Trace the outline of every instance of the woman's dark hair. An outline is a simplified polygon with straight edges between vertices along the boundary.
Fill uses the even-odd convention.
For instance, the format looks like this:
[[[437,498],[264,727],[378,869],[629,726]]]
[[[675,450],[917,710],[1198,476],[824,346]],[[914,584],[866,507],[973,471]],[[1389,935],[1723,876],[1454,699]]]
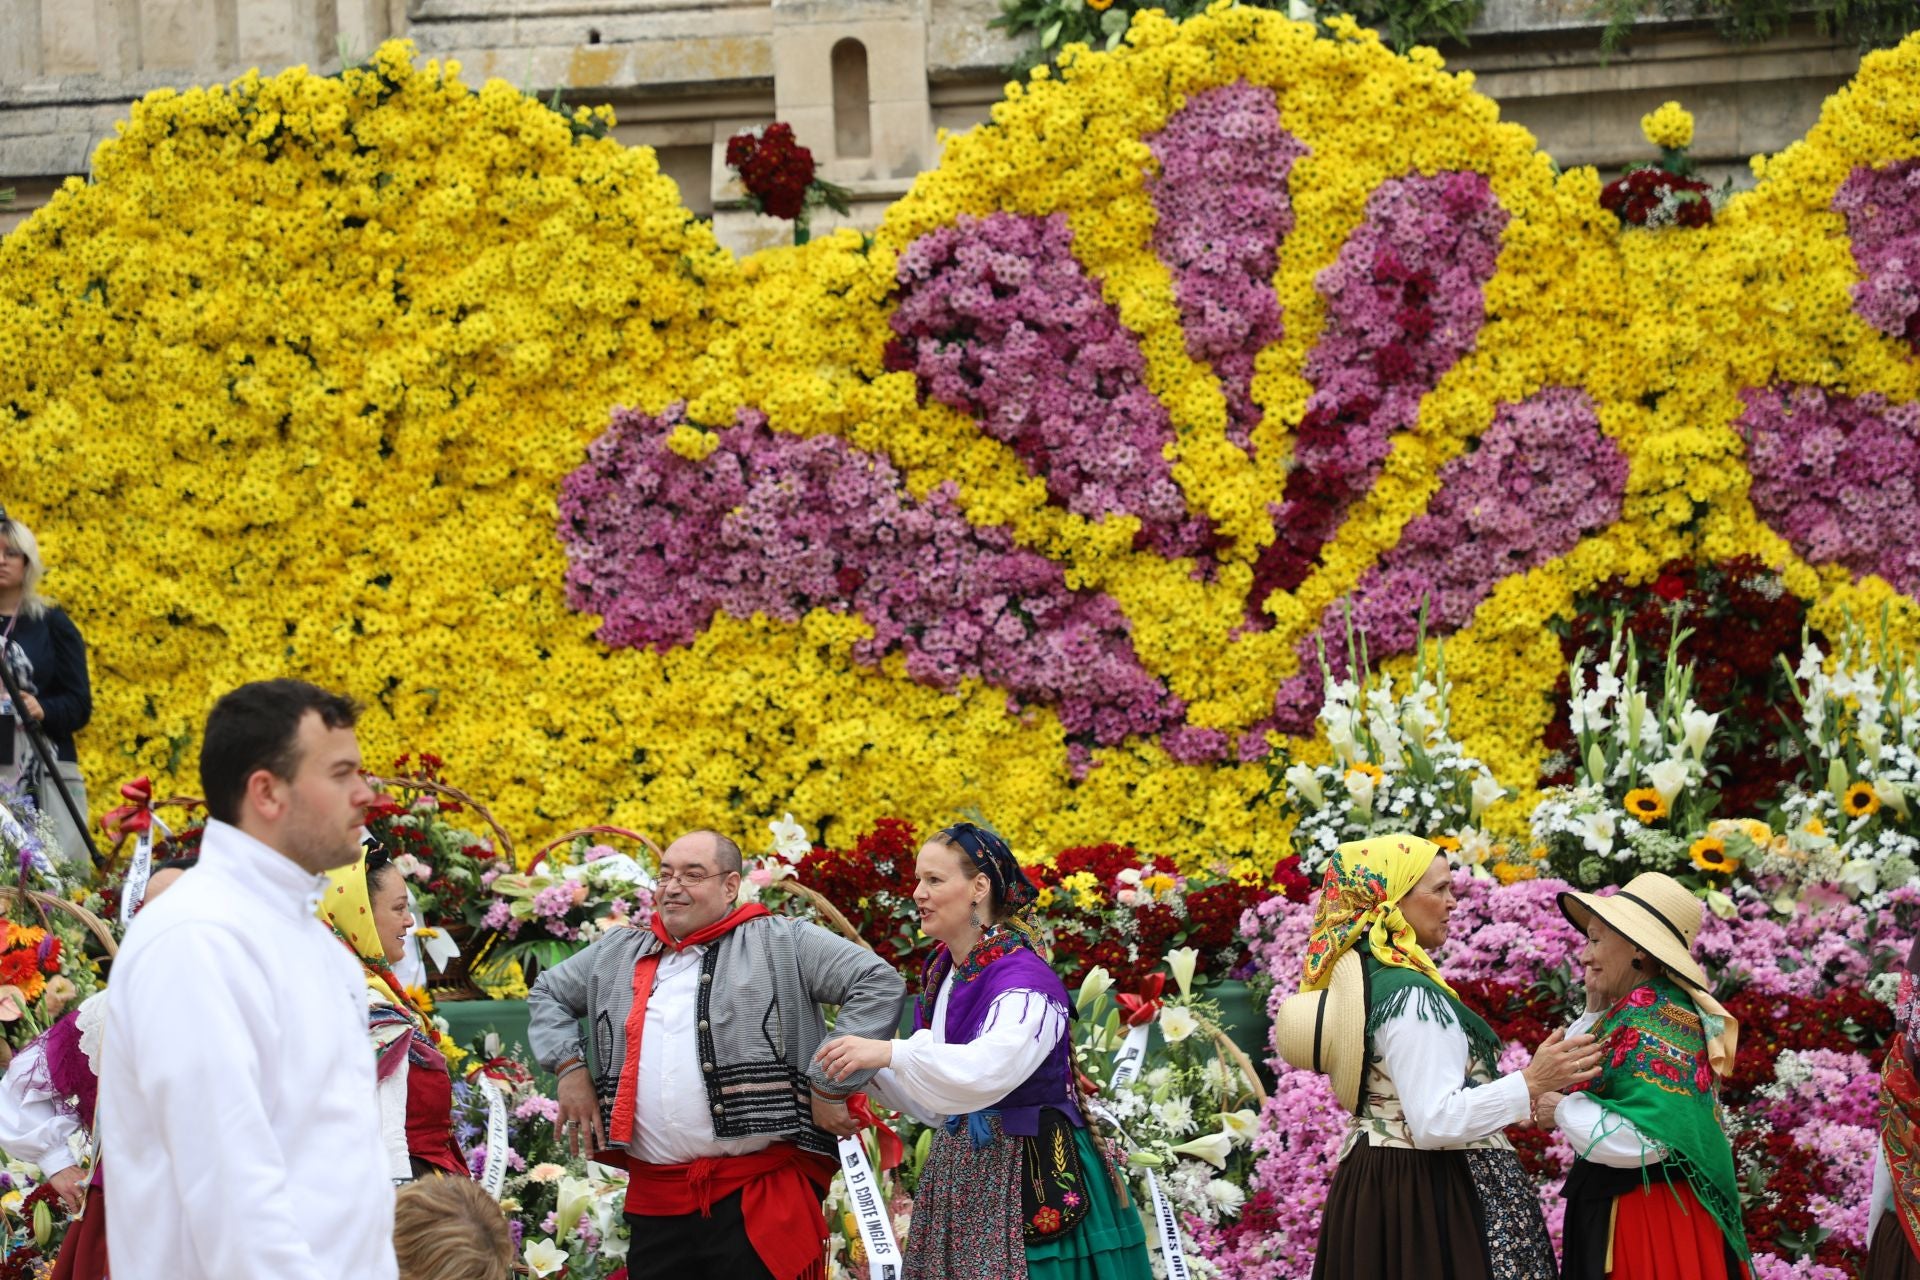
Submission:
[[[209,713],[204,730],[200,761],[201,788],[210,817],[229,824],[237,822],[249,777],[263,769],[282,779],[291,779],[300,764],[296,742],[300,724],[309,712],[317,713],[329,729],[352,728],[360,712],[353,700],[300,680],[280,679],[245,684],[223,696]]]
[[[398,869],[394,864],[391,855],[383,845],[376,842],[368,846],[364,862],[364,875],[369,896],[376,892],[380,884],[389,875],[398,873]]]

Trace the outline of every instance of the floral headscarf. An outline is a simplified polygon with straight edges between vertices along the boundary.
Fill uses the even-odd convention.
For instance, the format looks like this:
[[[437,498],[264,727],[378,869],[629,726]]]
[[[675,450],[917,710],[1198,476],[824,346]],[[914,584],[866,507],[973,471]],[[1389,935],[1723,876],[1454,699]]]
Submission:
[[[1442,851],[1437,845],[1410,835],[1398,833],[1340,845],[1325,871],[1321,897],[1309,938],[1302,991],[1318,990],[1327,986],[1338,958],[1364,938],[1378,961],[1384,966],[1415,971],[1458,998],[1416,938],[1415,932],[1398,905],[1422,878]]]
[[[360,962],[369,987],[378,1001],[403,1010],[417,1027],[424,1031],[431,1025],[415,1005],[385,959],[384,944],[374,924],[366,871],[366,851],[364,847],[356,863],[327,872],[327,885],[317,912]]]

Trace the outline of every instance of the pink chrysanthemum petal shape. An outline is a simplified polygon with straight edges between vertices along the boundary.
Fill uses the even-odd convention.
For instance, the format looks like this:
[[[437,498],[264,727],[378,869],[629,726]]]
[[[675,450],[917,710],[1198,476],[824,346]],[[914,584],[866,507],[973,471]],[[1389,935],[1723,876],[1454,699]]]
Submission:
[[[1441,636],[1466,626],[1476,608],[1504,578],[1536,569],[1619,520],[1629,467],[1616,443],[1602,431],[1595,407],[1584,391],[1552,386],[1519,403],[1502,406],[1474,448],[1442,466],[1437,491],[1426,512],[1409,522],[1396,546],[1362,576],[1352,597],[1352,623],[1366,634],[1370,654],[1383,657],[1413,650],[1421,605],[1427,605],[1429,632]],[[1330,607],[1315,635],[1302,640],[1300,670],[1282,685],[1276,697],[1274,725],[1292,734],[1309,731],[1323,693],[1316,637],[1337,676],[1346,673],[1347,602]]]
[[[622,409],[561,488],[559,532],[570,562],[566,580],[570,608],[603,616],[599,636],[608,646],[664,649],[687,644],[719,614],[794,622],[818,607],[859,613],[875,632],[852,651],[867,666],[898,652],[913,679],[947,689],[971,676],[1003,689],[1017,702],[1052,707],[1073,737],[1098,746],[1177,727],[1185,709],[1137,660],[1123,613],[1109,596],[1067,588],[1060,566],[1016,544],[1004,527],[974,527],[962,517],[951,483],[915,500],[890,461],[829,436],[801,437],[772,432],[760,412],[743,409],[699,462],[668,448],[685,410],[678,404],[657,418]]]
[[[1276,538],[1259,559],[1248,601],[1249,623],[1265,625],[1264,601],[1275,590],[1292,591],[1305,581],[1352,506],[1378,479],[1394,434],[1414,426],[1423,396],[1473,347],[1484,318],[1483,286],[1493,274],[1507,217],[1483,175],[1450,172],[1389,180],[1370,194],[1362,223],[1315,282],[1329,310],[1325,330],[1308,360],[1307,375],[1315,389],[1294,440],[1293,467],[1275,518]]]
[[[1073,255],[1072,237],[1064,214],[1043,218],[997,213],[981,218],[963,217],[916,240],[899,258],[900,296],[885,357],[887,369],[915,373],[921,393],[975,418],[986,434],[1013,447],[1033,475],[1044,478],[1051,500],[1091,520],[1125,513],[1141,519],[1140,544],[1166,556],[1201,555],[1214,543],[1209,522],[1191,512],[1162,451],[1175,437],[1169,413],[1145,383],[1145,363],[1138,342]]]
[[[1846,217],[1853,256],[1863,278],[1853,288],[1855,310],[1871,325],[1920,351],[1920,160],[1907,159],[1876,169],[1864,166],[1855,170],[1836,192],[1832,207]]]
[[[1902,592],[1920,591],[1920,404],[1890,405],[1877,393],[1848,398],[1812,386],[1751,389],[1743,393],[1747,405],[1739,426],[1748,443],[1748,467],[1753,479],[1750,497],[1757,513],[1809,563],[1842,565],[1856,574],[1877,574]]]
[[[1157,215],[1153,249],[1173,275],[1189,356],[1210,364],[1221,383],[1228,408],[1228,435],[1241,448],[1250,448],[1251,433],[1262,417],[1251,391],[1257,353],[1283,336],[1281,309],[1273,287],[1278,247],[1295,226],[1288,184],[1293,164],[1309,149],[1282,126],[1273,90],[1238,81],[1193,95],[1160,132],[1146,140],[1161,169],[1150,188]]]

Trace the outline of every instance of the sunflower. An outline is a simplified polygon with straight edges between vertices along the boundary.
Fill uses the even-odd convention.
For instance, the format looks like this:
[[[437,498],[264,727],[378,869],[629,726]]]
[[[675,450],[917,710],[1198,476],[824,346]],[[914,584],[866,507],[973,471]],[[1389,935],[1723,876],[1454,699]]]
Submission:
[[[1625,798],[1625,808],[1630,815],[1642,823],[1651,823],[1667,816],[1669,812],[1668,804],[1654,788],[1643,787],[1629,791]]]
[[[1443,834],[1438,834],[1430,837],[1430,842],[1440,848],[1449,852],[1458,852],[1461,847],[1461,842],[1457,837]]]
[[[1846,790],[1842,806],[1849,817],[1858,817],[1871,814],[1877,811],[1881,803],[1870,784],[1863,782],[1856,782]]]
[[[1739,860],[1727,854],[1724,840],[1716,836],[1703,836],[1692,844],[1689,851],[1694,865],[1703,871],[1719,874],[1729,874],[1740,866]]]
[[[1377,766],[1367,761],[1358,761],[1349,766],[1344,776],[1349,777],[1356,773],[1370,777],[1376,784],[1384,778],[1384,772]]]

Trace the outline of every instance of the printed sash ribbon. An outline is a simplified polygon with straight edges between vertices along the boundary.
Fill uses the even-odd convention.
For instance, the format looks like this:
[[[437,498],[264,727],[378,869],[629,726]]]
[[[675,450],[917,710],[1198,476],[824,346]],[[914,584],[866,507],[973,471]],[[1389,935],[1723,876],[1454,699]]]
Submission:
[[[838,1140],[838,1152],[846,1188],[867,1260],[870,1280],[901,1280],[904,1263],[878,1179],[869,1161],[862,1132]],[[873,1115],[866,1093],[855,1093],[845,1100],[849,1113],[866,1128],[874,1128],[879,1142],[883,1172],[896,1167],[904,1156],[904,1146],[896,1133]]]
[[[1160,1246],[1166,1266],[1167,1280],[1190,1280],[1191,1273],[1187,1262],[1176,1216],[1164,1194],[1153,1170],[1148,1168],[1142,1170],[1153,1205]],[[1151,1025],[1149,1020],[1133,1027],[1115,1054],[1112,1088],[1117,1090],[1137,1078],[1144,1062]],[[1124,1127],[1104,1104],[1090,1100],[1088,1108],[1126,1138]]]

